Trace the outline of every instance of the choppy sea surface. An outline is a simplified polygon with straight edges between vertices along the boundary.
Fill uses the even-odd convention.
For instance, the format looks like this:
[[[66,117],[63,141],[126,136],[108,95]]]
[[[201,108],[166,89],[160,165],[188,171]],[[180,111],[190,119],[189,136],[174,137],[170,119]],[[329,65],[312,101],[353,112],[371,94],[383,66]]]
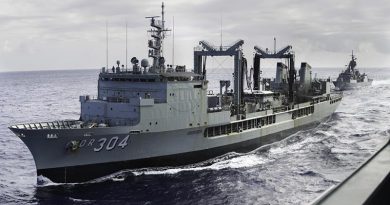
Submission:
[[[27,147],[7,127],[15,123],[47,121],[62,119],[78,119],[79,108],[78,96],[86,94],[96,95],[98,70],[45,71],[0,73],[0,204],[305,204],[309,203],[330,187],[337,184],[380,148],[390,137],[390,69],[364,69],[375,80],[372,86],[345,92],[344,97],[338,109],[327,121],[312,129],[294,134],[284,140],[258,149],[248,153],[230,153],[203,163],[182,167],[130,170],[125,170],[119,173],[98,179],[91,183],[69,184],[58,184],[47,182],[38,185],[34,161]],[[336,77],[340,69],[325,68],[312,70],[320,77]],[[210,79],[221,79],[218,71],[210,73]],[[270,76],[274,75],[274,70],[269,69],[263,73]]]

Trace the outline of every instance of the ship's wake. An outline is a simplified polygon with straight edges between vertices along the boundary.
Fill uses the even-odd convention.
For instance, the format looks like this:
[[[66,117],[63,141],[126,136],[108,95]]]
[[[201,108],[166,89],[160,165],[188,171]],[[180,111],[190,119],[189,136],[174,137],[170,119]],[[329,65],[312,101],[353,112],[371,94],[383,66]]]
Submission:
[[[372,83],[373,86],[386,85],[390,85],[390,79],[384,79],[382,80],[374,80]]]
[[[132,171],[130,172],[136,176],[143,175],[148,175],[171,174],[176,174],[180,172],[191,171],[215,170],[228,169],[226,168],[233,169],[256,166],[267,163],[269,159],[259,156],[255,154],[244,154],[230,153],[227,155],[238,155],[234,157],[227,157],[230,159],[220,160],[225,158],[225,156],[222,156],[211,161],[211,165],[204,166],[203,164],[210,164],[210,162],[199,163],[194,166],[174,168],[161,169],[161,170],[158,169],[156,170],[153,169],[139,170]],[[213,161],[217,161],[214,164]]]

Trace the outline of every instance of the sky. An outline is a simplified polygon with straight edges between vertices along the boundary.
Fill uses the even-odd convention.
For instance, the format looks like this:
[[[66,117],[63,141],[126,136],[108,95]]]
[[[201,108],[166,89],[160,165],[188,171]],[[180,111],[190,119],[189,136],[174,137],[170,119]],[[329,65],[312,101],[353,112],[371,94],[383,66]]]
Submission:
[[[222,32],[222,45],[228,45],[239,39],[244,39],[244,53],[251,65],[254,46],[273,49],[273,38],[277,38],[277,50],[287,45],[292,45],[296,58],[296,62],[307,62],[314,67],[344,67],[350,59],[350,54],[353,49],[358,59],[358,66],[366,68],[375,67],[390,67],[390,19],[389,14],[390,0],[304,0],[196,0],[192,1],[176,0],[165,0],[166,24],[171,29],[174,21],[174,36],[175,64],[185,65],[189,68],[193,67],[193,50],[200,40],[206,40],[216,45],[220,45]],[[134,56],[140,59],[147,58],[147,46],[149,23],[145,16],[160,15],[161,9],[161,1],[150,0],[146,1],[126,0],[109,1],[105,0],[0,0],[0,71],[52,70],[57,69],[99,69],[106,65],[106,22],[108,26],[109,47],[109,67],[115,64],[116,60],[120,60],[125,65],[126,51],[126,21],[128,25],[128,59]],[[164,54],[168,64],[172,62],[172,32],[169,32],[165,41]],[[223,58],[215,64],[219,65],[224,62]]]

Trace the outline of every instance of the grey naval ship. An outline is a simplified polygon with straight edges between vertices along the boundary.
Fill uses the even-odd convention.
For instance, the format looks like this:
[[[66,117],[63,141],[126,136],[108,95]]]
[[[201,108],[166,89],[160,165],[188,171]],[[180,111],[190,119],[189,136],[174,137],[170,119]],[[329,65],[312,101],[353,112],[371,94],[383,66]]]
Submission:
[[[351,56],[352,58],[347,67],[342,73],[340,73],[336,81],[333,81],[334,86],[339,90],[348,90],[363,86],[367,86],[372,84],[373,80],[368,78],[367,74],[363,73],[360,73],[358,69],[356,69],[357,64],[356,61],[357,58],[354,55],[352,50],[352,54]]]
[[[131,69],[122,68],[119,61],[112,69],[102,68],[98,78],[98,97],[80,96],[81,112],[79,120],[63,120],[48,122],[17,124],[9,127],[28,147],[35,161],[38,176],[42,176],[58,183],[75,183],[88,181],[123,170],[152,167],[164,167],[186,165],[201,162],[234,151],[239,152],[250,151],[260,146],[280,140],[300,130],[310,128],[329,118],[339,105],[343,95],[330,92],[330,79],[321,80],[312,78],[311,66],[307,63],[301,63],[298,75],[295,66],[295,55],[290,45],[273,53],[254,46],[253,69],[247,69],[247,61],[242,50],[243,40],[239,40],[230,46],[215,46],[205,41],[200,41],[193,54],[194,64],[191,71],[184,66],[167,65],[162,54],[163,43],[166,33],[163,4],[161,20],[158,16],[149,17],[151,29],[150,34],[148,57],[153,61],[149,64],[147,58],[140,61],[135,57],[131,59]],[[220,80],[219,93],[208,91],[206,59],[215,56],[229,56],[234,58],[232,88],[230,80]],[[270,79],[261,77],[260,61],[271,58],[287,60],[276,64],[276,78]],[[249,76],[247,70],[252,70]],[[251,89],[244,89],[245,85]]]

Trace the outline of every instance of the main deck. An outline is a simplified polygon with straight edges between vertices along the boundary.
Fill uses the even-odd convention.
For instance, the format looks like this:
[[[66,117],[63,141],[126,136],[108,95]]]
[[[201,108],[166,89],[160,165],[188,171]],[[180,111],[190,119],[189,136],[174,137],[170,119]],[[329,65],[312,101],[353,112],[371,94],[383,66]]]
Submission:
[[[264,110],[260,112],[253,113],[246,119],[239,120],[235,120],[231,121],[231,125],[236,124],[235,129],[231,128],[230,130],[240,131],[240,129],[246,129],[250,127],[254,128],[263,126],[265,124],[269,124],[276,121],[274,115],[278,113],[289,112],[293,113],[293,118],[299,117],[301,116],[310,114],[314,112],[314,105],[322,102],[329,101],[330,104],[336,103],[342,99],[342,95],[339,94],[337,95],[334,94],[329,97],[322,96],[313,98],[312,101],[307,102],[294,105],[293,107],[289,106],[285,106],[275,107],[268,110]],[[57,120],[59,121],[46,122],[26,123],[13,125],[8,128],[23,130],[36,130],[69,129],[76,129],[101,128],[110,127],[106,124],[101,124],[90,122],[84,122],[80,120]],[[211,124],[207,130],[214,130],[220,127],[213,127]],[[216,134],[207,134],[207,136],[213,136]],[[217,133],[214,131],[207,131],[211,133]]]

